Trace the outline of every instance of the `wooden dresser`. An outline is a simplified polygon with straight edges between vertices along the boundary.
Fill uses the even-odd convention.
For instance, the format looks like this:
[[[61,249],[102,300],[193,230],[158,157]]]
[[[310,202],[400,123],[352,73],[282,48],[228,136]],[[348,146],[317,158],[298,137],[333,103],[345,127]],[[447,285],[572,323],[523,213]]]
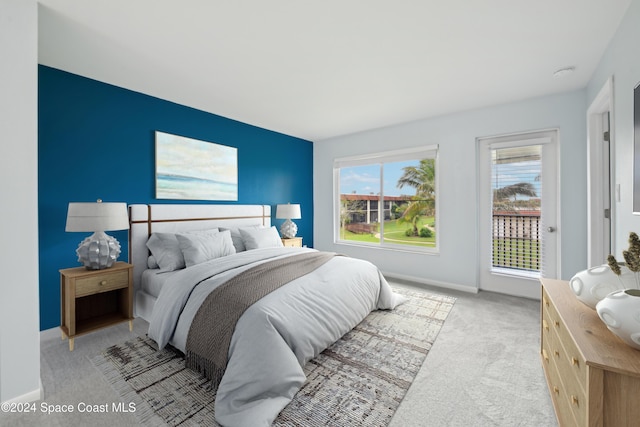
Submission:
[[[560,426],[592,426],[619,427],[640,425],[640,352],[628,346],[607,329],[594,310],[581,303],[570,290],[568,282],[541,278],[542,286],[541,313],[541,358],[554,407]]]

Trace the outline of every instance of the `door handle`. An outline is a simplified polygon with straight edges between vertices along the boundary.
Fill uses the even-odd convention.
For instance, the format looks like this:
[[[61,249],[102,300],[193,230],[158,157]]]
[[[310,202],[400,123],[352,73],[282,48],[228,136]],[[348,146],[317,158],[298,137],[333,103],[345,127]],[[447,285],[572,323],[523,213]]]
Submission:
[[[556,228],[554,227],[549,227],[548,226],[547,231],[551,233],[556,231]]]

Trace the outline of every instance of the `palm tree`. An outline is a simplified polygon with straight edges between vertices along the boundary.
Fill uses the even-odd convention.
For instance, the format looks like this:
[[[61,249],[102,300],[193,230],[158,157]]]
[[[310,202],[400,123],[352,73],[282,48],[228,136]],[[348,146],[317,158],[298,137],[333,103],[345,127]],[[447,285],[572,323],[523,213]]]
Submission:
[[[522,196],[537,197],[537,193],[533,184],[526,182],[522,182],[502,187],[494,190],[494,210],[511,210],[516,211],[516,204],[517,196],[521,195]]]
[[[535,188],[532,183],[524,182],[510,185],[495,190],[495,199],[500,200],[509,199],[507,198],[513,197],[513,201],[515,201],[518,195],[530,196],[531,197],[536,197],[537,195]]]
[[[421,159],[419,166],[409,166],[403,168],[403,175],[398,179],[397,186],[398,188],[402,188],[405,186],[409,186],[416,189],[416,195],[424,196],[425,199],[433,198],[435,195],[435,163],[434,159]]]
[[[419,235],[418,224],[419,219],[423,216],[432,214],[435,209],[435,163],[434,159],[421,159],[419,166],[409,166],[403,168],[403,174],[398,180],[397,187],[402,189],[405,185],[416,189],[416,194],[408,204],[397,221],[401,223],[412,223],[412,233],[415,237]]]
[[[419,196],[414,196],[414,200],[410,201],[402,212],[401,216],[397,219],[398,223],[408,223],[412,225],[412,236],[419,236],[418,223],[422,216],[431,214],[433,212],[435,205],[435,200],[422,200],[417,197]]]

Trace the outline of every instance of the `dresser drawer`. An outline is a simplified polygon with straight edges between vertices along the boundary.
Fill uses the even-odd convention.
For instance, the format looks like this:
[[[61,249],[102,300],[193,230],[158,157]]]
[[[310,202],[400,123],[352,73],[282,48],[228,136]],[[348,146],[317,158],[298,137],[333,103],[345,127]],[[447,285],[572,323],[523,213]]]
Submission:
[[[587,378],[587,369],[586,364],[566,328],[561,324],[557,329],[557,333],[558,339],[564,351],[564,358],[567,365],[567,370],[572,372],[575,378],[582,389],[582,390],[586,390]]]
[[[580,384],[579,380],[575,373],[574,367],[566,353],[561,341],[555,341],[551,357],[563,386],[567,403],[566,405],[571,411],[578,425],[582,426],[586,425],[587,405],[586,395],[584,386]]]
[[[550,366],[551,358],[552,360],[551,354],[552,355],[551,350],[553,346],[551,336],[549,332],[543,332],[541,341],[541,354],[543,363],[545,370]],[[544,327],[544,320],[543,322],[543,329]]]
[[[128,271],[119,271],[115,272],[110,272],[76,279],[75,285],[76,297],[94,294],[111,290],[128,287],[129,281]]]
[[[555,362],[555,361],[552,357],[547,361],[543,361],[544,365],[551,397],[555,408],[559,423],[561,427],[579,425],[584,425],[576,422],[575,415],[570,406],[570,398],[560,378]]]
[[[548,300],[543,293],[543,302],[544,306],[543,313],[546,317],[543,314],[543,325],[545,320],[553,331],[555,336],[555,342],[558,346],[552,350],[557,359],[558,367],[562,372],[572,373],[583,391],[586,391],[587,377],[587,367],[576,345],[557,312],[553,304],[547,304]]]
[[[557,335],[556,330],[555,332],[555,327],[551,328],[554,323],[549,313],[548,309],[544,308],[542,312],[542,320],[541,318],[542,323],[541,328],[542,326],[542,336],[550,340]]]

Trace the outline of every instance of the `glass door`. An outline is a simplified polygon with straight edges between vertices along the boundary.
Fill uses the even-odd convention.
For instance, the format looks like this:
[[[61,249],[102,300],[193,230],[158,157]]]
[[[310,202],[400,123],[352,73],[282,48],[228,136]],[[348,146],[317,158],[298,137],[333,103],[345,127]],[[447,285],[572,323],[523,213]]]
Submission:
[[[555,131],[549,131],[500,137],[478,139],[479,165],[479,252],[479,285],[481,289],[534,298],[539,298],[539,277],[557,277],[558,232],[557,227],[557,136]]]

